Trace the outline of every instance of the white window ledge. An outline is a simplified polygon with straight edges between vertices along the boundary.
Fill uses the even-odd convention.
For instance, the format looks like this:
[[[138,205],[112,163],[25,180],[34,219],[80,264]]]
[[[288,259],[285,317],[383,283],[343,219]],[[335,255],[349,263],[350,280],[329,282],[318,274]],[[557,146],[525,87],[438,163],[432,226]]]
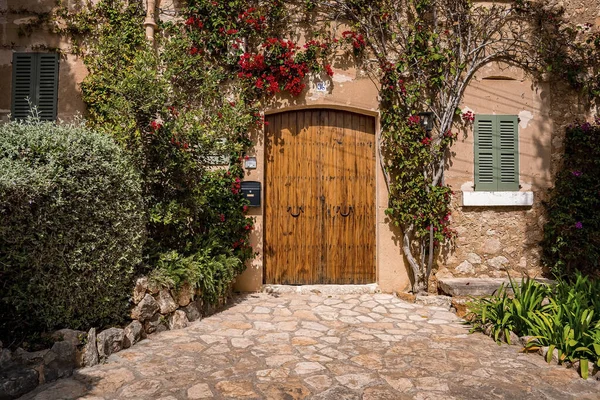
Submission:
[[[463,206],[533,206],[533,191],[462,191],[462,198]]]

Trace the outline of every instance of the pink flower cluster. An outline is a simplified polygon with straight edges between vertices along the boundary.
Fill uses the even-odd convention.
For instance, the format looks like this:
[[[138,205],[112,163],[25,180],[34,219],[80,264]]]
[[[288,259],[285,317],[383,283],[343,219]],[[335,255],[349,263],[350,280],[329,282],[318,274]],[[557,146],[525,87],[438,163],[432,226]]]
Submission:
[[[470,123],[474,122],[475,118],[475,116],[472,111],[467,111],[462,114],[462,118],[465,123]]]

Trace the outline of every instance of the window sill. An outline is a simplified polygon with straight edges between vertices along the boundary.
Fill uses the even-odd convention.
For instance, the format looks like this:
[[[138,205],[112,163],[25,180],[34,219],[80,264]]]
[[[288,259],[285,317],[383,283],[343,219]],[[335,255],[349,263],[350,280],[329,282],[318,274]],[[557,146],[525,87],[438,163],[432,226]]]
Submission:
[[[466,207],[477,206],[533,206],[533,191],[462,191],[462,205]]]

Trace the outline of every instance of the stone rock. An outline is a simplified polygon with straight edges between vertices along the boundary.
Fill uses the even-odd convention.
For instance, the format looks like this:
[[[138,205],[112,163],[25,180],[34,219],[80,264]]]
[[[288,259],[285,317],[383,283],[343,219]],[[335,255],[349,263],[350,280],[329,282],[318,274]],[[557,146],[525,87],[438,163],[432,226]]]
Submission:
[[[519,338],[519,340],[520,344],[524,347],[528,345],[530,343],[537,343],[537,340],[533,337],[535,336],[523,336]]]
[[[488,323],[484,325],[483,324],[482,329],[483,333],[488,336],[492,336],[493,323]]]
[[[398,298],[402,300],[410,303],[414,303],[416,300],[416,296],[410,293],[400,292],[399,292],[395,294]]]
[[[125,333],[123,329],[117,328],[110,328],[103,331],[97,335],[97,342],[98,354],[101,360],[105,359],[113,353],[118,352],[123,349],[123,344]]]
[[[374,375],[363,373],[353,373],[339,376],[335,376],[337,381],[344,386],[354,390],[359,390],[363,388],[368,385],[376,379]]]
[[[213,394],[210,389],[208,384],[204,383],[200,383],[188,388],[187,393],[188,399],[199,399],[212,398]]]
[[[313,397],[314,400],[327,400],[331,399],[342,400],[360,400],[360,395],[352,390],[348,388],[341,386],[335,386]]]
[[[492,255],[500,253],[502,250],[502,245],[499,239],[495,238],[489,238],[484,241],[481,249],[483,253],[488,254],[492,254]]]
[[[257,394],[254,391],[253,387],[252,382],[248,381],[221,381],[216,384],[216,388],[221,392],[224,397],[237,399],[244,398],[258,398]]]
[[[467,305],[472,299],[468,297],[452,297],[452,302],[451,300],[452,307],[454,307],[457,316],[461,318],[465,317],[469,312],[468,306]]]
[[[28,352],[21,348],[18,348],[13,354],[13,358],[20,361],[22,363],[31,365],[36,364],[40,362],[46,358],[47,354],[50,350],[46,349],[34,352]]]
[[[7,365],[11,362],[12,358],[12,354],[10,350],[8,349],[0,349],[0,369],[4,368]]]
[[[7,372],[6,374],[0,375],[0,399],[9,399],[16,398],[36,388],[39,383],[39,375],[37,371],[32,369],[22,369]]]
[[[182,308],[182,309],[185,313],[189,321],[192,322],[199,319],[201,315],[196,302],[191,302],[190,304]]]
[[[148,278],[146,277],[141,277],[136,280],[136,282],[133,293],[133,302],[137,305],[145,297],[148,287]]]
[[[480,277],[474,278],[464,278],[440,279],[438,283],[440,291],[451,296],[484,296],[491,295],[498,290],[503,283],[508,293],[512,293],[509,280],[505,278],[506,273],[502,271],[504,278],[488,278],[484,279]],[[556,283],[552,280],[541,278],[536,278],[535,281],[548,285],[553,285]]]
[[[188,326],[189,322],[185,312],[181,310],[177,310],[172,314],[168,317],[168,325],[171,330],[184,328]]]
[[[325,370],[325,367],[320,364],[321,363],[315,362],[301,362],[297,364],[296,365],[295,372],[299,375],[305,375],[320,371]]]
[[[550,299],[547,297],[545,297],[540,304],[543,307],[549,304],[550,304]]]
[[[520,258],[519,263],[519,267],[523,270],[525,270],[527,267],[527,260],[524,256]]]
[[[520,340],[519,336],[512,331],[510,331],[508,341],[507,338],[505,336],[504,332],[501,332],[500,337],[501,340],[512,345],[520,345]],[[509,342],[510,339],[510,344]]]
[[[455,268],[455,271],[462,274],[467,274],[472,275],[475,273],[475,269],[471,263],[467,260],[465,260]]]
[[[136,307],[132,310],[131,314],[131,318],[143,322],[147,319],[152,317],[160,308],[159,303],[154,299],[152,295],[146,294]]]
[[[538,351],[538,353],[542,355],[546,361],[546,357],[549,350],[549,347],[547,346],[542,346]],[[552,359],[552,363],[554,364],[558,364],[558,359],[559,361],[558,354],[558,350],[556,349],[553,350]]]
[[[427,296],[423,295],[416,295],[416,303],[419,304],[424,305],[441,307],[450,310],[451,304],[451,297],[442,295],[431,295]]]
[[[509,260],[506,257],[502,256],[497,256],[487,261],[487,263],[490,267],[495,269],[498,270],[506,270],[506,266],[509,264]]]
[[[195,290],[192,287],[189,283],[185,283],[181,288],[177,294],[176,299],[177,297],[177,302],[180,307],[184,307],[188,305],[193,299]]]
[[[76,365],[76,347],[71,343],[67,341],[54,342],[50,352],[46,353],[44,360],[45,367],[44,368],[44,380],[47,382],[53,381],[60,378],[67,377],[71,375]]]
[[[156,332],[161,332],[167,330],[166,322],[164,317],[160,313],[156,313],[152,318],[148,319],[144,323],[144,329],[146,333],[150,334]]]
[[[58,341],[65,341],[69,342],[76,347],[84,343],[86,338],[86,332],[77,330],[66,329],[62,329],[54,332],[51,336],[53,340]]]
[[[435,273],[435,277],[439,280],[440,279],[448,278],[452,278],[455,276],[446,268],[441,268]]]
[[[471,264],[475,264],[475,265],[483,263],[481,258],[478,254],[474,253],[471,252],[466,255],[466,260],[470,262]]]
[[[134,320],[124,329],[124,333],[123,348],[127,348],[133,345],[143,339],[145,335],[144,329],[142,324],[138,321]]]
[[[99,357],[97,347],[97,342],[96,329],[91,327],[87,335],[87,342],[84,347],[82,361],[82,366],[92,366],[97,365],[99,361]]]
[[[170,314],[175,311],[178,307],[173,298],[167,289],[161,289],[158,295],[157,301],[160,308],[160,313],[164,315]]]

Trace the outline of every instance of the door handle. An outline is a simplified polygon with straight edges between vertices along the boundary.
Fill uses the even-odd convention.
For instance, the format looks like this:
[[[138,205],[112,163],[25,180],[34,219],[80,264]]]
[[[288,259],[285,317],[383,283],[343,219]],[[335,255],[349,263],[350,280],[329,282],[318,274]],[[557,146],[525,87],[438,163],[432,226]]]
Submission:
[[[353,206],[349,206],[348,211],[349,212],[343,213],[345,212],[340,212],[341,211],[341,207],[339,205],[336,209],[336,214],[338,211],[342,217],[348,217],[353,211]]]
[[[298,207],[298,209],[297,213],[294,213],[291,206],[288,206],[287,211],[293,218],[297,218],[300,214],[304,212],[303,206]]]

